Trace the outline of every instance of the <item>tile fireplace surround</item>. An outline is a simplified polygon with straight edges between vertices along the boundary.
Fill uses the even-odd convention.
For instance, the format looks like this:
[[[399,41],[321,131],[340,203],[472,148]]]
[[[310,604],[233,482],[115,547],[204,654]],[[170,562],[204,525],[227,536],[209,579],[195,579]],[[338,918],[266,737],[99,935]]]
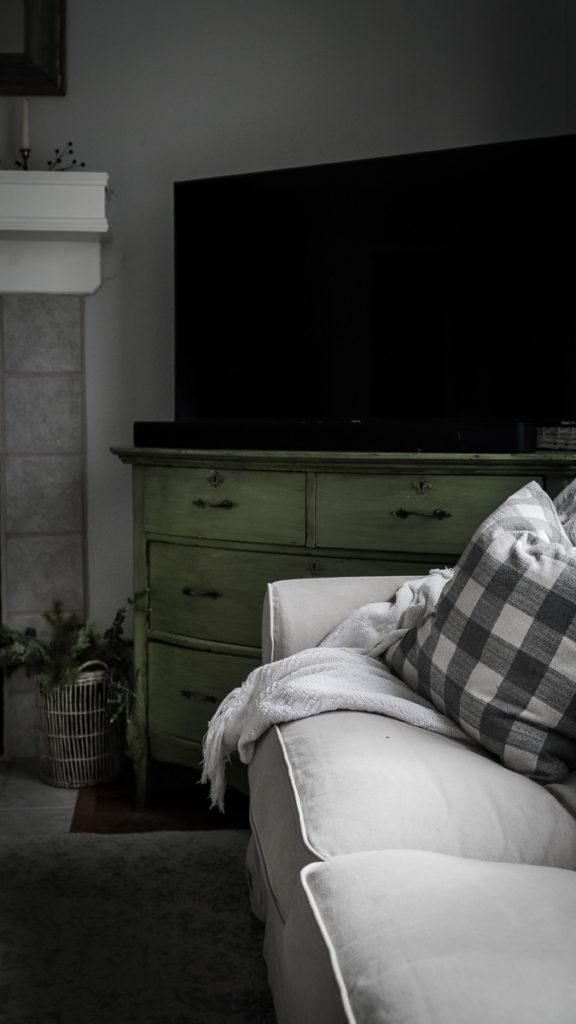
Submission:
[[[5,295],[0,297],[1,348],[2,420],[0,424],[2,474],[1,559],[3,620],[18,628],[41,623],[40,613],[58,596],[66,608],[84,614],[85,535],[83,489],[84,455],[82,297],[65,295]],[[5,719],[4,756],[34,756],[35,750],[32,685],[20,671],[5,683],[4,715]]]
[[[67,610],[86,615],[85,446],[83,326],[84,296],[96,291],[101,281],[101,241],[107,232],[106,201],[108,177],[105,173],[0,171],[0,553],[1,619],[14,627],[42,626],[41,612],[59,597]],[[4,719],[3,758],[28,757],[36,755],[33,684],[20,671],[4,682]]]

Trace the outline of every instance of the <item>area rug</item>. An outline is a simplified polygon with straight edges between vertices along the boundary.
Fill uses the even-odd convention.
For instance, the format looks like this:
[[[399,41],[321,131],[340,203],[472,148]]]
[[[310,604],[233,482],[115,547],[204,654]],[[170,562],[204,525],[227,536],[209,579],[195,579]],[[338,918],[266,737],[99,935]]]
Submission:
[[[248,834],[246,830],[205,832],[158,832],[134,835],[47,834],[33,838],[3,838],[0,848],[0,1021],[4,1024],[274,1024],[275,1019],[261,952],[263,929],[249,911],[244,863]]]

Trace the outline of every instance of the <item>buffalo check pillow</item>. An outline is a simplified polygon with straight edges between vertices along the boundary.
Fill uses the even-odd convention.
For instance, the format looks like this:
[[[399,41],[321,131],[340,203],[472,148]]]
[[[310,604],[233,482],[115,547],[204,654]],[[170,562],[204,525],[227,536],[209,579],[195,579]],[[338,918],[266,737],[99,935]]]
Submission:
[[[576,767],[576,550],[568,539],[552,501],[536,482],[529,483],[505,501],[475,532],[457,564],[454,576],[446,585],[433,612],[390,647],[384,656],[388,665],[418,693],[428,698],[438,709],[457,722],[464,731],[508,767],[544,784],[560,780]]]

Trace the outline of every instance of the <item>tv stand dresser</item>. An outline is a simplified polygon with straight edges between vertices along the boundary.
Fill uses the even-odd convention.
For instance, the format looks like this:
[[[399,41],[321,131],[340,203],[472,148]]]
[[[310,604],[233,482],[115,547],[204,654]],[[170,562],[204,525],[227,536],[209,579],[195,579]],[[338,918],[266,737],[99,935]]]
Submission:
[[[520,455],[192,450],[134,447],[111,450],[133,469],[134,525],[134,630],[136,685],[135,704],[129,727],[129,743],[138,779],[139,803],[145,802],[151,761],[164,761],[199,768],[206,725],[222,698],[260,664],[261,613],[267,582],[283,578],[427,573],[430,568],[454,565],[470,536],[487,514],[527,481],[538,480],[552,498],[576,476],[576,452],[537,452]],[[246,783],[242,765],[231,778],[240,788]]]

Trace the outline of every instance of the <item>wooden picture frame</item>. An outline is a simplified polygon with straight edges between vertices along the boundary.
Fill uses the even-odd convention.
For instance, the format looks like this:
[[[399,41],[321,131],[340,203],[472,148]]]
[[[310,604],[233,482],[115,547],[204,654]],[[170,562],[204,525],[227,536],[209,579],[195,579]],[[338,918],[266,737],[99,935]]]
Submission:
[[[45,95],[64,95],[66,91],[66,43],[65,26],[66,0],[22,0],[24,7],[24,51],[20,53],[0,53],[0,95],[24,96]]]

